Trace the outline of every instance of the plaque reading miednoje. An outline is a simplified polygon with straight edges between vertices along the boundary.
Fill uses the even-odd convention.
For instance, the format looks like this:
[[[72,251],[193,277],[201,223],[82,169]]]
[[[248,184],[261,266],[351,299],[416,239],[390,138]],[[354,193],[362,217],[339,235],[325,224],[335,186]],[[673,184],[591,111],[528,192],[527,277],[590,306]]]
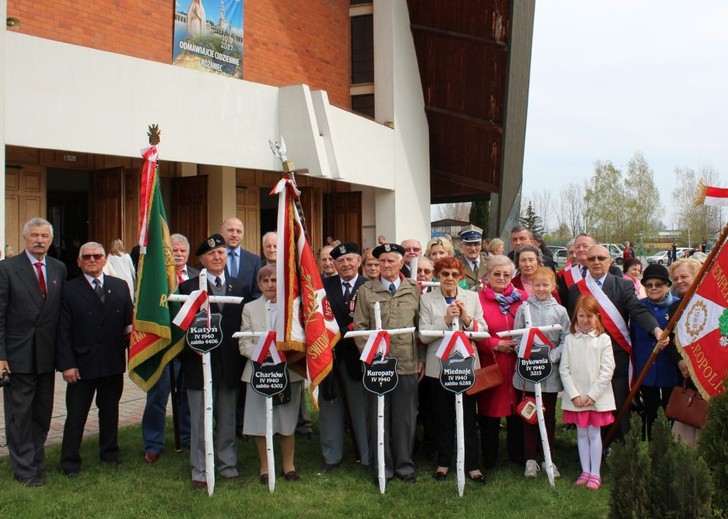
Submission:
[[[457,394],[463,393],[472,387],[475,383],[474,364],[474,356],[464,358],[462,354],[456,351],[451,354],[446,360],[439,359],[441,364],[440,377],[440,383],[444,388]]]
[[[223,338],[223,334],[221,328],[221,314],[210,314],[210,322],[208,327],[207,316],[206,312],[199,312],[195,316],[193,321],[186,333],[185,339],[190,348],[200,353],[206,353],[216,348],[221,345]]]

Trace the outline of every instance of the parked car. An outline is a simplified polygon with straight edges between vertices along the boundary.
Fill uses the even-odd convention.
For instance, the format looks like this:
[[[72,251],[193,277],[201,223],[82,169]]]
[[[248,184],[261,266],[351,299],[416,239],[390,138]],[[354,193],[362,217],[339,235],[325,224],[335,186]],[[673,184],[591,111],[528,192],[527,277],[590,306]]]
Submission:
[[[668,265],[668,251],[661,251],[659,252],[647,257],[646,259],[649,264],[653,264]]]
[[[558,269],[562,269],[565,267],[568,257],[566,248],[560,248],[554,252],[553,259],[556,264]]]
[[[622,265],[624,260],[623,259],[624,248],[623,245],[615,243],[601,243],[600,245],[607,249],[615,264]]]

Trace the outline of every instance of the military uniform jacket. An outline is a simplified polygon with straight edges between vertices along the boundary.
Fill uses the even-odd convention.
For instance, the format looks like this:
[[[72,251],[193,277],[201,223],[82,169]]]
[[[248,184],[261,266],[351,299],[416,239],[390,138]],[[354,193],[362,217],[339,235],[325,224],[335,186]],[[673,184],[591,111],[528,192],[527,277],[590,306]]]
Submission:
[[[393,296],[378,278],[367,282],[358,289],[354,318],[354,330],[373,330],[375,326],[374,303],[379,301],[383,329],[394,329],[418,326],[419,314],[420,290],[419,286],[400,276],[401,284]],[[425,348],[419,345],[412,334],[391,335],[390,354],[398,359],[397,369],[399,374],[404,375],[416,374],[418,361],[425,362]],[[366,338],[356,338],[356,343],[361,353],[366,343]]]

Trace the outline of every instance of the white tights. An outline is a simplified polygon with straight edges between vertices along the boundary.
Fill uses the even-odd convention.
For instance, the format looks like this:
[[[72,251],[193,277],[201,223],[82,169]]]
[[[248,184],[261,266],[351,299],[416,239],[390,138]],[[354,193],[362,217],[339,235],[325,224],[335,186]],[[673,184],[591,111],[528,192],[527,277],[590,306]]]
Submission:
[[[582,471],[595,476],[600,476],[600,470],[602,455],[602,450],[601,427],[589,426],[585,428],[577,427],[577,442],[579,455]]]

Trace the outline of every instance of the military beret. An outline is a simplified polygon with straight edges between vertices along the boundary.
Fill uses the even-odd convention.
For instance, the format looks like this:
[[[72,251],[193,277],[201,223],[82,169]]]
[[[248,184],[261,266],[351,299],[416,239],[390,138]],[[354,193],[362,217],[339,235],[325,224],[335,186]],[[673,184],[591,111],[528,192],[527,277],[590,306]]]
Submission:
[[[224,238],[219,234],[217,233],[212,235],[207,238],[200,244],[196,250],[196,255],[200,256],[212,250],[217,248],[226,246]]]
[[[398,244],[392,243],[385,243],[374,248],[372,252],[373,256],[377,259],[383,253],[388,253],[392,252],[397,253],[404,256],[405,252],[404,248]]]
[[[334,259],[346,254],[362,254],[357,244],[353,242],[345,242],[334,247],[330,252],[331,257]]]

